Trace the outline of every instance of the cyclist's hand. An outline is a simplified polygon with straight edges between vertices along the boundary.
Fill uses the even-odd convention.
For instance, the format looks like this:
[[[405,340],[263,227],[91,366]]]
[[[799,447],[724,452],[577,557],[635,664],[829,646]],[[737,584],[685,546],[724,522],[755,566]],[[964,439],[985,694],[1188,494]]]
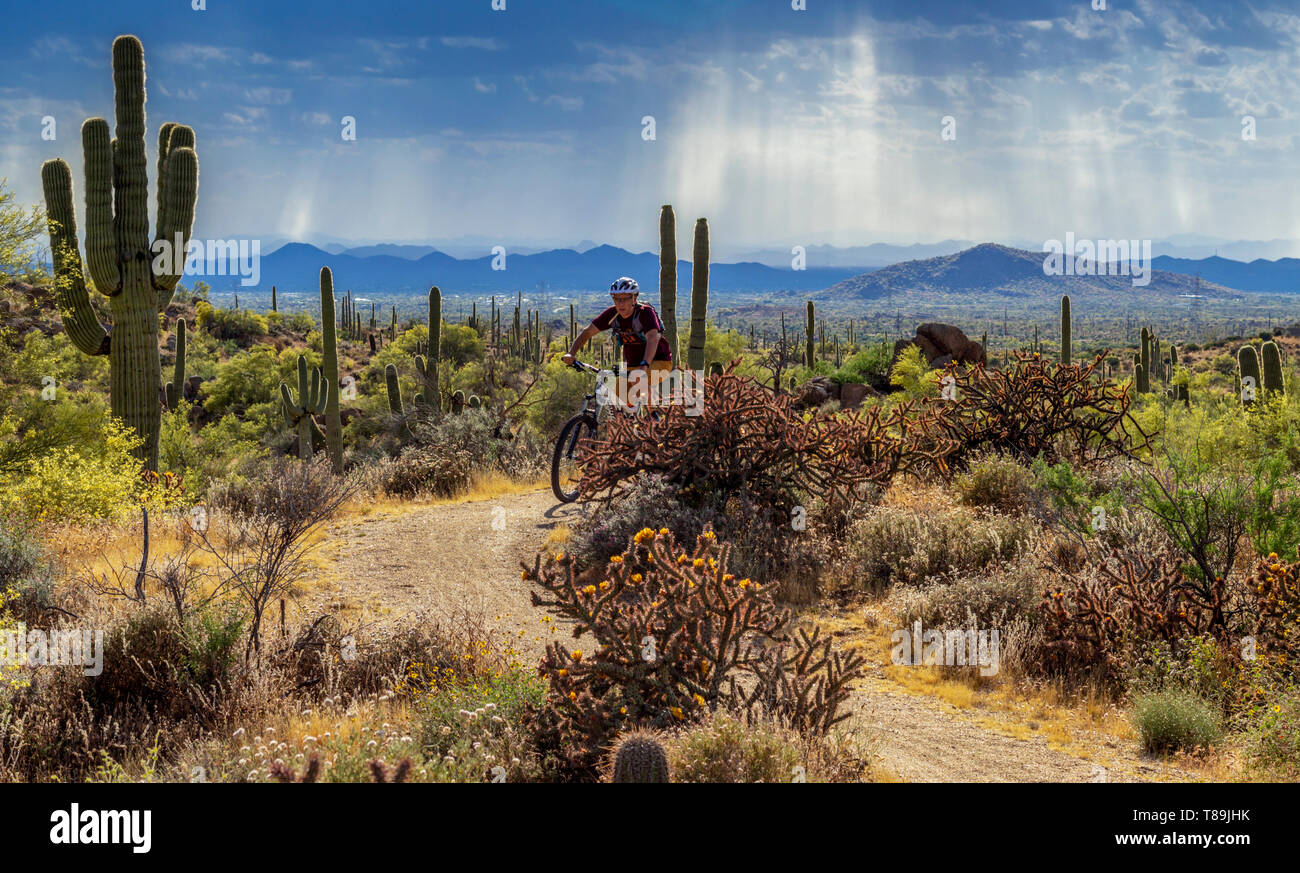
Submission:
[[[568,366],[572,366],[575,361],[574,355],[569,353],[565,353],[561,358],[563,363]]]

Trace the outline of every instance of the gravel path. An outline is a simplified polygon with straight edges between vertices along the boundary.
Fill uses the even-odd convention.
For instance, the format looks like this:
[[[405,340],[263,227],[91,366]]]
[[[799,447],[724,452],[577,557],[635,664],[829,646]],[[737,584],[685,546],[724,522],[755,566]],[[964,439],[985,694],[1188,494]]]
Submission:
[[[346,519],[332,526],[322,554],[334,575],[307,595],[307,609],[355,608],[371,618],[397,617],[420,611],[444,612],[463,606],[483,611],[502,632],[513,638],[525,661],[537,660],[548,640],[567,631],[542,621],[544,612],[531,606],[528,583],[520,579],[519,562],[530,560],[557,524],[572,524],[582,515],[578,506],[558,504],[549,491],[538,491],[477,501],[378,511],[366,517]],[[1017,739],[975,723],[979,711],[962,710],[935,698],[909,693],[874,671],[854,693],[851,724],[876,738],[883,765],[906,782],[1102,782],[1186,779],[1188,775],[1141,756],[1131,744],[1098,737],[1096,762],[1050,748],[1044,738]]]

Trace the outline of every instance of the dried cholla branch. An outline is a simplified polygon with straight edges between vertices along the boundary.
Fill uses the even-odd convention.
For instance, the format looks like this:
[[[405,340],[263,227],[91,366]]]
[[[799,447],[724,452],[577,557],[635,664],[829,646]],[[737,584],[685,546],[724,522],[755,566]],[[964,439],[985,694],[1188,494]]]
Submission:
[[[589,499],[602,495],[611,500],[633,487],[630,480],[642,473],[658,474],[680,488],[747,494],[755,501],[784,511],[792,508],[796,489],[823,496],[832,504],[852,501],[861,485],[887,482],[892,476],[930,465],[943,472],[945,455],[958,447],[946,438],[935,439],[915,428],[909,419],[915,405],[905,403],[886,413],[877,407],[832,417],[804,416],[789,395],[775,395],[751,379],[735,375],[729,370],[706,377],[704,389],[705,402],[700,416],[689,416],[684,406],[667,406],[658,420],[613,415],[598,437],[582,447],[582,495]]]
[[[1031,461],[1041,454],[1050,464],[1061,460],[1061,444],[1063,437],[1076,464],[1083,466],[1117,456],[1133,457],[1140,450],[1150,451],[1154,434],[1147,434],[1128,412],[1134,396],[1124,385],[1097,376],[1107,351],[1100,352],[1090,363],[1062,364],[1047,361],[1036,354],[1017,353],[1009,368],[988,369],[980,363],[969,368],[950,363],[937,378],[955,389],[955,399],[927,398],[917,426],[934,439],[946,438],[961,447],[946,457],[954,464],[976,449],[993,450]]]
[[[1137,568],[1133,560],[1114,550],[1104,562],[1077,574],[1061,574],[1067,584],[1045,593],[1040,608],[1045,619],[1046,667],[1060,669],[1099,666],[1109,678],[1118,678],[1127,660],[1135,654],[1133,647],[1145,641],[1159,640],[1174,646],[1187,639],[1209,633],[1225,639],[1227,630],[1221,620],[1225,588],[1221,579],[1208,588],[1208,594],[1184,576],[1176,559],[1169,555],[1160,556]]]

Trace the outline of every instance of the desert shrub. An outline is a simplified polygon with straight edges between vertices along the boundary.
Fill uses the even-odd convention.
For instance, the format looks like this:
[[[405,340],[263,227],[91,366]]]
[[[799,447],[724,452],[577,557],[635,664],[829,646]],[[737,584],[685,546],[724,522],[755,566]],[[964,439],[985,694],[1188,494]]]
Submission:
[[[197,326],[218,340],[232,340],[245,347],[252,343],[257,337],[265,336],[269,330],[266,318],[247,309],[216,309],[204,300],[196,304]]]
[[[622,554],[611,558],[602,579],[589,583],[578,579],[571,555],[544,561],[540,555],[524,571],[546,594],[532,593],[533,603],[578,624],[574,637],[594,636],[594,646],[587,651],[551,643],[537,671],[549,681],[547,700],[534,719],[540,750],[564,773],[579,779],[594,779],[612,738],[622,731],[642,727],[661,729],[693,722],[719,707],[755,717],[771,717],[806,734],[824,734],[846,716],[838,711],[863,663],[862,655],[831,653],[829,639],[793,630],[791,613],[777,607],[768,588],[748,579],[738,579],[727,570],[728,547],[719,547],[711,530],[698,537],[693,552],[678,546],[670,532],[639,531]]]
[[[666,742],[673,782],[698,783],[790,783],[801,779],[810,782],[855,782],[870,781],[867,749],[850,733],[833,732],[827,736],[807,737],[772,722],[751,721],[720,711],[710,715],[700,723],[679,731]]]
[[[1259,718],[1244,733],[1246,753],[1251,767],[1265,778],[1293,781],[1300,779],[1300,692],[1293,688],[1266,700],[1261,704]]]
[[[465,452],[453,452],[432,446],[421,446],[408,449],[386,466],[382,487],[386,494],[405,498],[426,497],[450,497],[466,491],[469,486],[471,457]]]
[[[833,373],[831,378],[837,382],[860,383],[878,385],[888,373],[893,354],[892,344],[883,342],[870,345],[845,360],[841,368]]]
[[[925,397],[933,397],[939,394],[940,388],[938,380],[939,374],[933,371],[919,346],[912,344],[905,347],[894,362],[890,370],[890,384],[902,388],[905,398],[910,399]]]
[[[454,457],[464,457],[468,468],[500,472],[512,478],[525,480],[535,478],[549,470],[551,448],[533,428],[525,424],[512,429],[489,410],[466,408],[460,415],[443,415],[436,421],[414,421],[409,424],[415,444],[425,448],[436,448]]]
[[[1032,473],[1014,459],[996,456],[974,459],[964,471],[954,476],[953,485],[961,502],[967,506],[991,508],[1004,513],[1016,513],[1027,509],[1033,502],[1034,477]]]
[[[577,413],[585,395],[594,390],[594,381],[592,376],[565,365],[557,358],[547,362],[540,377],[541,383],[534,395],[529,398],[532,403],[526,412],[526,421],[537,432],[547,435],[557,435],[564,422]]]
[[[9,618],[33,625],[38,618],[54,606],[55,586],[55,574],[52,561],[34,535],[29,522],[0,515],[0,604]]]
[[[164,506],[178,496],[168,489],[151,486],[141,478],[142,463],[131,453],[143,440],[116,419],[101,420],[98,440],[58,448],[35,459],[21,469],[0,475],[0,513],[29,518],[70,521],[118,518],[138,511],[140,505]]]
[[[893,583],[913,584],[955,573],[977,571],[991,564],[1009,561],[1017,557],[1032,539],[1036,527],[1028,518],[997,515],[982,517],[963,507],[924,513],[882,505],[850,527],[848,547],[850,577],[854,584],[879,590]]]
[[[749,725],[743,720],[718,712],[698,725],[684,731],[669,743],[670,769],[676,782],[709,783],[758,783],[791,782],[803,760],[799,744],[792,732],[769,725]]]
[[[926,627],[942,628],[973,627],[981,629],[1006,628],[1019,619],[1027,619],[1036,624],[1038,619],[1037,606],[1041,597],[1039,583],[1032,569],[1021,563],[1002,572],[961,577],[951,582],[927,585],[913,596],[905,597],[898,613],[900,624],[907,626],[918,620]]]
[[[1138,696],[1134,702],[1133,721],[1140,734],[1144,748],[1151,752],[1192,751],[1213,746],[1223,738],[1222,719],[1215,709],[1193,693],[1185,691],[1171,690]]]

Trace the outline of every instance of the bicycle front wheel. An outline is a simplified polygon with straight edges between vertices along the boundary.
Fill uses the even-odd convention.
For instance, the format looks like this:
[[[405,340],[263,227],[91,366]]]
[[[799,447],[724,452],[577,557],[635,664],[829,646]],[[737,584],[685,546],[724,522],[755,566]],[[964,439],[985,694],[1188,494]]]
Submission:
[[[578,498],[581,471],[577,461],[579,446],[582,441],[594,437],[596,430],[596,420],[591,416],[584,413],[573,417],[565,424],[555,445],[551,475],[552,489],[557,499],[564,503],[572,502]]]

